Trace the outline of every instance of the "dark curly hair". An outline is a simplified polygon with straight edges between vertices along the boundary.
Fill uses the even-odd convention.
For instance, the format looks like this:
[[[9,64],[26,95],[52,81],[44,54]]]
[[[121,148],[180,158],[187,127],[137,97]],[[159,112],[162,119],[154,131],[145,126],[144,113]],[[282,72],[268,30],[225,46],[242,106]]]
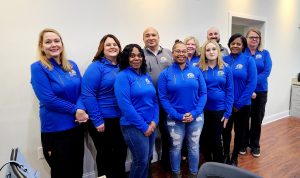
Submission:
[[[245,37],[241,34],[240,33],[236,33],[232,35],[229,40],[227,46],[228,44],[229,50],[230,48],[230,44],[237,38],[241,38],[241,40],[243,47],[242,52],[244,52],[247,46],[247,41]]]
[[[121,55],[121,59],[119,64],[120,70],[121,71],[125,69],[130,65],[129,63],[129,59],[131,52],[132,54],[133,48],[137,48],[140,53],[142,57],[142,64],[140,68],[141,73],[146,74],[146,67],[147,67],[144,53],[142,48],[137,44],[129,44],[125,46],[123,50]]]

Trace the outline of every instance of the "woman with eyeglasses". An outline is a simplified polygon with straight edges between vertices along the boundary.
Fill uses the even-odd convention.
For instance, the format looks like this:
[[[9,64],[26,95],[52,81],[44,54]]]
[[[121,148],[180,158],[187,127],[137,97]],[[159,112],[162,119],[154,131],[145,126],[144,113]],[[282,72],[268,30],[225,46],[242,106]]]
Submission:
[[[186,62],[190,65],[194,66],[198,66],[199,64],[198,65],[200,58],[200,46],[198,41],[195,37],[191,36],[188,37],[183,40],[185,41],[183,41],[187,48],[187,58]],[[182,153],[182,160],[186,160],[187,156],[186,142],[185,138],[183,142]]]
[[[268,78],[271,72],[272,66],[272,61],[269,52],[262,47],[261,36],[261,32],[257,29],[252,28],[246,33],[247,43],[248,47],[246,49],[244,53],[245,55],[252,56],[255,62],[257,70],[257,84],[254,92],[252,95],[251,113],[250,114],[251,120],[251,124],[249,132],[246,136],[245,142],[243,146],[240,151],[240,154],[246,154],[247,146],[251,147],[251,152],[254,157],[260,157],[260,145],[261,125],[264,117],[267,100],[268,88]]]
[[[172,178],[181,178],[181,171],[180,167],[181,159],[181,151],[184,138],[187,140],[188,160],[190,173],[188,177],[192,178],[197,176],[199,161],[199,139],[204,121],[203,114],[203,109],[206,102],[206,85],[201,72],[200,69],[186,63],[187,55],[187,47],[183,42],[176,40],[173,46],[172,51],[174,62],[171,66],[165,69],[160,75],[158,81],[158,89],[160,101],[164,110],[166,111],[167,115],[166,127],[169,133],[170,139],[170,158],[172,174]]]
[[[113,34],[107,34],[102,37],[92,63],[87,68],[83,77],[82,84],[82,97],[85,105],[90,116],[90,122],[88,122],[88,130],[97,151],[96,160],[98,176],[106,175],[107,178],[125,178],[125,164],[127,153],[127,148],[120,127],[120,120],[121,112],[117,104],[117,101],[114,92],[114,84],[117,74],[119,71],[119,64],[121,53],[121,45],[118,39]]]
[[[254,60],[250,57],[244,54],[245,49],[247,46],[246,38],[240,34],[236,33],[230,37],[228,44],[231,52],[230,55],[224,57],[224,61],[231,67],[233,75],[234,91],[234,99],[232,111],[232,114],[229,119],[225,129],[223,130],[224,162],[231,165],[236,166],[238,165],[238,153],[242,146],[243,140],[245,137],[246,130],[248,130],[247,123],[249,119],[251,104],[251,97],[256,85],[257,78],[257,74]],[[233,124],[234,122],[234,148],[230,159],[230,151],[231,133]]]
[[[136,44],[128,44],[123,50],[120,63],[120,71],[117,76],[114,86],[115,93],[118,104],[122,114],[120,121],[121,129],[126,143],[132,154],[132,163],[130,171],[129,178],[147,178],[148,176],[150,158],[152,157],[152,153],[155,140],[155,130],[158,123],[159,112],[157,94],[150,75],[146,71],[146,65],[145,56],[142,48]]]

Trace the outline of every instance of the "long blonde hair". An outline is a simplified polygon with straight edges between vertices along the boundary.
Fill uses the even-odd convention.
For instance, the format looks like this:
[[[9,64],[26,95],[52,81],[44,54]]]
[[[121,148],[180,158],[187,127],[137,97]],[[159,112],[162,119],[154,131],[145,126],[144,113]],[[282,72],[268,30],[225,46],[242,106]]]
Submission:
[[[217,65],[219,69],[223,69],[224,67],[224,62],[222,56],[222,54],[220,50],[219,44],[214,40],[210,40],[206,41],[202,46],[201,49],[201,58],[200,56],[199,66],[203,71],[207,71],[208,69],[208,64],[206,58],[206,46],[210,43],[214,44],[216,47],[218,54],[217,61]]]
[[[44,35],[45,33],[50,32],[54,33],[58,35],[61,41],[62,45],[62,51],[60,55],[60,60],[62,65],[62,69],[69,72],[72,70],[72,66],[68,61],[65,56],[64,47],[64,45],[61,36],[57,30],[49,28],[46,28],[40,32],[38,41],[37,58],[41,61],[42,65],[43,65],[51,71],[53,68],[53,66],[46,56],[45,52],[42,49],[43,45]]]

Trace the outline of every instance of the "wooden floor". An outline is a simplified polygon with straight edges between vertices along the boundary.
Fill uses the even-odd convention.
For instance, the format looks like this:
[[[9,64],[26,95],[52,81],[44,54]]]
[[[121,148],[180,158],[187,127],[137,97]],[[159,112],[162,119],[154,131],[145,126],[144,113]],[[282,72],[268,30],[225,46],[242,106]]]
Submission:
[[[265,178],[300,178],[300,118],[289,117],[264,125],[262,128],[261,143],[261,155],[259,158],[255,158],[251,155],[249,147],[247,155],[239,156],[239,167],[246,169],[261,176]],[[151,166],[151,174],[152,178],[170,178],[170,173],[163,171],[160,167],[158,163],[153,163]],[[184,166],[183,175],[185,175],[186,170],[186,166]]]

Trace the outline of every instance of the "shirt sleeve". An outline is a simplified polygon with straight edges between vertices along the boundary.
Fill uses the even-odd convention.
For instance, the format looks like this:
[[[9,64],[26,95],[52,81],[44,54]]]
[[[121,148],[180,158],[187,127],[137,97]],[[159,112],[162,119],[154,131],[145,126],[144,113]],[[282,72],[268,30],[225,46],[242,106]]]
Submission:
[[[246,103],[252,95],[256,87],[257,81],[257,71],[256,66],[254,60],[249,57],[248,59],[247,78],[246,86],[239,99],[235,105],[236,108],[239,109],[245,105],[242,103]]]
[[[128,122],[132,125],[133,125],[144,133],[148,130],[148,125],[142,117],[138,114],[133,105],[131,101],[131,97],[130,92],[131,92],[130,87],[130,82],[126,73],[122,72],[120,73],[119,73],[117,77],[114,85],[114,89],[118,105],[121,111],[127,122]]]
[[[183,121],[182,120],[184,114],[181,114],[179,113],[175,110],[170,102],[168,95],[167,86],[167,69],[160,74],[160,75],[158,79],[158,89],[159,97],[161,104],[163,108],[166,112],[170,118],[175,119],[179,121]]]
[[[263,55],[264,59],[264,68],[262,72],[258,74],[257,79],[257,84],[261,84],[262,82],[266,81],[266,80],[269,76],[271,72],[272,66],[272,62],[269,52],[265,50],[264,52],[265,54]]]
[[[91,63],[85,72],[85,73],[82,80],[82,100],[85,105],[86,108],[90,118],[93,123],[95,127],[97,127],[104,123],[104,122],[101,110],[99,107],[97,99],[97,93],[99,89],[99,87],[101,83],[102,74],[100,68],[98,67],[97,66],[95,62]]]
[[[157,125],[158,125],[159,119],[159,111],[158,98],[156,94],[153,98],[154,110],[154,114],[155,118],[153,120],[156,124]],[[149,79],[152,83],[153,85],[153,82],[151,77],[148,73],[147,75]],[[155,89],[154,85],[153,86]]]
[[[53,91],[49,80],[48,75],[45,70],[49,70],[48,69],[44,69],[41,64],[37,63],[35,63],[31,65],[31,83],[34,91],[41,104],[45,106],[47,109],[52,110],[63,113],[75,114],[77,109],[80,109],[77,105],[63,99],[55,95]]]
[[[234,100],[234,93],[233,80],[233,76],[231,68],[227,67],[224,67],[226,71],[226,86],[225,91],[226,95],[225,102],[225,110],[224,117],[227,119],[229,119],[230,116],[232,111],[232,108]]]
[[[199,97],[198,102],[196,109],[197,110],[191,111],[191,113],[193,117],[194,118],[198,117],[201,113],[202,115],[203,110],[207,100],[207,89],[205,81],[203,76],[202,73],[199,68],[197,68],[198,78],[199,85],[198,92]]]

